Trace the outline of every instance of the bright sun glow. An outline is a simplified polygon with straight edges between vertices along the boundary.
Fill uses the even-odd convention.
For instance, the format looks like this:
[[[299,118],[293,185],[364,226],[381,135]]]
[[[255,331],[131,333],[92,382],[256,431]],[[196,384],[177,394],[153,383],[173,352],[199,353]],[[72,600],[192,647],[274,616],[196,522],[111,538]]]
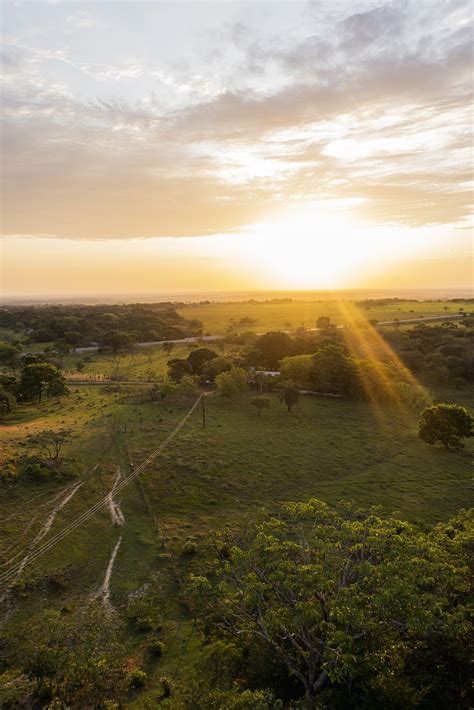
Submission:
[[[349,201],[339,200],[332,203],[312,203],[285,210],[266,222],[253,225],[232,244],[235,255],[245,259],[262,273],[263,278],[286,288],[328,288],[339,287],[345,283],[367,273],[375,265],[394,257],[394,240],[386,238],[391,234],[397,244],[397,256],[412,255],[419,249],[416,240],[397,240],[396,230],[388,227],[376,227],[362,223],[349,211],[355,204],[354,200]]]

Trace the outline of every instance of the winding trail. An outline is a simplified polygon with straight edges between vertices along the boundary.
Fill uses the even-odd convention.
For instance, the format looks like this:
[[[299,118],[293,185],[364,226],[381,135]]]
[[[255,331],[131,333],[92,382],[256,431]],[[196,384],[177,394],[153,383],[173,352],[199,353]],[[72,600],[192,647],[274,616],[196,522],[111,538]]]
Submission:
[[[81,487],[85,481],[81,481],[68,490],[66,494],[53,509],[38,533],[31,543],[31,546],[35,545],[47,535],[55,519],[58,512],[69,503],[69,502]]]
[[[106,572],[102,586],[95,598],[101,598],[104,608],[107,613],[111,613],[115,611],[110,601],[110,582],[116,557],[122,541],[122,536],[120,536],[115,545],[112,551],[112,553],[107,566]]]
[[[63,529],[51,537],[44,543],[35,547],[24,559],[19,565],[15,564],[0,574],[0,585],[8,585],[7,590],[11,585],[11,580],[16,580],[26,566],[31,564],[53,547],[69,536],[72,532],[91,518],[94,514],[108,503],[109,494],[107,494]],[[131,473],[116,484],[114,491],[119,492],[138,476],[170,443],[183,427],[192,415],[201,401],[203,396],[201,393],[187,413],[159,446],[139,465]]]
[[[35,547],[47,534],[51,528],[58,512],[65,507],[81,487],[85,481],[82,481],[72,486],[69,486],[66,490],[66,495],[60,499],[48,516],[37,534],[30,544],[24,557],[19,563],[14,576],[10,584],[7,588],[5,592],[0,598],[0,602],[6,601],[7,605],[6,618],[9,616],[13,608],[11,594],[10,594],[12,586],[18,581],[29,561],[31,555],[34,551]],[[60,494],[54,497],[57,499]],[[14,557],[19,557],[19,553]]]
[[[116,488],[118,484],[122,478],[122,474],[119,466],[117,466],[117,472],[116,477],[114,481],[113,486],[107,498],[107,503],[113,524],[119,526],[123,526],[125,523],[125,518],[119,504],[115,501],[113,496]]]

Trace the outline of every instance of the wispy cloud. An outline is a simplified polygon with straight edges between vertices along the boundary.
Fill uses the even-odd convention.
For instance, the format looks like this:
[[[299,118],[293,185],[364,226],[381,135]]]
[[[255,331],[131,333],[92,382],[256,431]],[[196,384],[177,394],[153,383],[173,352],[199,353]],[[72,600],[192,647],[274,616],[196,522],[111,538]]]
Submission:
[[[472,14],[469,2],[406,2],[398,3],[342,3],[290,4],[262,31],[260,19],[266,8],[219,9],[219,17],[213,18],[214,5],[204,6],[202,25],[190,38],[198,44],[184,62],[179,51],[180,27],[170,23],[166,51],[150,50],[156,22],[168,23],[164,13],[146,23],[147,4],[140,5],[144,21],[140,27],[146,52],[135,39],[127,45],[127,20],[102,11],[55,8],[63,27],[74,30],[74,42],[48,42],[48,12],[35,18],[40,27],[29,33],[24,19],[21,31],[5,36],[3,91],[3,230],[7,233],[51,233],[74,239],[201,235],[234,230],[285,203],[315,198],[361,199],[357,209],[367,220],[413,225],[461,223],[470,212],[471,194],[467,186],[472,159]],[[206,54],[197,50],[204,35]],[[183,5],[182,26],[187,24]],[[119,48],[114,33],[122,39]]]

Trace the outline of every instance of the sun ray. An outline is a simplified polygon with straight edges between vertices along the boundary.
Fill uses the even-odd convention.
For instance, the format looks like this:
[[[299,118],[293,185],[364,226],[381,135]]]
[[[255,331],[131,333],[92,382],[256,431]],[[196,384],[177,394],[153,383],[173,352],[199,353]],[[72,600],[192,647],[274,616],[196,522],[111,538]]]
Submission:
[[[355,360],[359,360],[358,368],[360,378],[368,399],[374,407],[379,416],[386,416],[386,412],[380,405],[380,398],[389,400],[401,414],[409,409],[406,399],[387,370],[392,369],[399,377],[400,381],[404,382],[414,391],[416,400],[428,404],[430,400],[429,394],[412,373],[404,364],[377,330],[373,324],[369,322],[354,304],[341,301],[338,306],[344,321],[348,325],[343,330],[343,337],[348,348]],[[374,364],[371,370],[372,377],[370,379],[360,360],[371,360]]]

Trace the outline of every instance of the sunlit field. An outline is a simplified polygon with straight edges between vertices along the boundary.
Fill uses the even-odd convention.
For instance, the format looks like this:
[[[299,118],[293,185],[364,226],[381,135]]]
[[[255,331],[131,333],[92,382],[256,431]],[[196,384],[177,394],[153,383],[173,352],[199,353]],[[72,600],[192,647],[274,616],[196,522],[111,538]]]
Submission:
[[[205,333],[216,334],[223,334],[230,328],[238,332],[244,330],[255,332],[265,332],[271,330],[286,330],[300,327],[315,328],[317,318],[321,316],[330,316],[333,322],[339,325],[347,323],[347,317],[337,301],[298,301],[296,297],[291,303],[224,303],[192,304],[179,310],[185,318],[196,318],[202,321]],[[472,308],[472,304],[468,301],[457,302],[441,301],[409,301],[398,304],[355,306],[366,319],[375,319],[379,321],[435,316],[450,315],[458,313],[461,307],[468,313]],[[240,324],[242,318],[251,320]]]

